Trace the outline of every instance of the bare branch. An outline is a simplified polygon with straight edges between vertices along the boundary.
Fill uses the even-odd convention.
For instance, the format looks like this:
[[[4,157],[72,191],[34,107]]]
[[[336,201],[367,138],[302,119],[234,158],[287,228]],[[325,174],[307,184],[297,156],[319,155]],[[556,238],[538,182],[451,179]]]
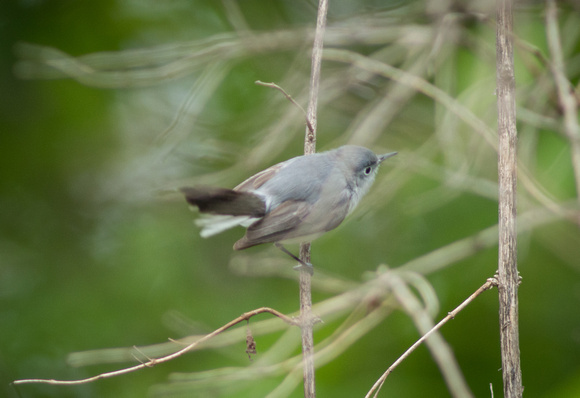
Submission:
[[[385,372],[377,381],[369,391],[365,397],[365,398],[376,397],[389,374],[401,363],[421,344],[437,331],[446,323],[453,318],[476,298],[485,291],[497,286],[497,280],[494,278],[489,278],[487,281],[463,302],[451,312],[430,330],[426,333],[416,342],[388,368]]]
[[[516,119],[515,78],[513,54],[513,17],[511,0],[497,0],[496,66],[499,152],[498,157],[499,218],[498,278],[500,333],[504,397],[509,398],[521,397],[523,392],[520,362],[518,301],[518,293],[519,276],[517,268],[516,188],[517,180],[517,140]]]
[[[407,284],[399,274],[395,273],[389,274],[388,282],[397,300],[412,319],[421,335],[422,334],[431,333],[430,337],[425,342],[441,372],[450,392],[451,396],[465,398],[474,397],[468,386],[450,347],[438,331],[430,331],[434,328],[434,323],[426,308],[411,290]]]
[[[319,91],[324,32],[326,27],[326,19],[328,7],[328,0],[320,0],[318,9],[317,20],[312,53],[312,61],[310,81],[310,98],[307,113],[308,127],[305,134],[304,153],[307,155],[315,153],[316,147],[317,109]],[[313,326],[311,287],[311,274],[306,267],[301,267],[299,285],[300,291],[300,305],[302,340],[304,389],[305,398],[312,398],[316,396],[315,381]],[[310,242],[300,244],[300,258],[303,263],[310,263]]]
[[[258,309],[245,313],[209,334],[190,344],[178,351],[169,355],[162,357],[149,359],[141,364],[111,372],[104,373],[88,378],[77,380],[32,379],[17,380],[12,383],[15,385],[37,383],[59,385],[76,385],[89,383],[98,380],[118,376],[136,371],[145,368],[149,368],[161,363],[167,362],[180,356],[188,352],[200,344],[210,339],[241,322],[249,320],[253,316],[263,313],[269,313],[278,317],[290,325],[298,325],[297,321],[273,309],[267,307],[263,307]]]
[[[280,91],[288,100],[298,108],[299,108],[304,115],[308,129],[311,133],[314,133],[314,128],[311,123],[308,117],[307,113],[302,106],[295,101],[283,88],[276,84],[272,82],[271,83],[267,83],[257,80],[255,84],[276,89]]]

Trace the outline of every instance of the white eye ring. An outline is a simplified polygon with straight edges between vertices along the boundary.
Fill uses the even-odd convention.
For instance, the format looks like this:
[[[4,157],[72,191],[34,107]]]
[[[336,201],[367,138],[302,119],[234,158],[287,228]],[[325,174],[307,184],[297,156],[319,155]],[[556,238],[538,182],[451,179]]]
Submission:
[[[371,173],[372,169],[370,166],[366,168],[365,169],[364,171],[365,175],[369,175]]]

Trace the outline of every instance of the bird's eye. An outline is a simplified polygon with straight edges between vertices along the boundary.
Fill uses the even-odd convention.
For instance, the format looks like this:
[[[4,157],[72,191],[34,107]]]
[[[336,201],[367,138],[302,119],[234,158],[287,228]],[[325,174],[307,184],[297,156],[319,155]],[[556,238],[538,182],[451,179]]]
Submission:
[[[366,168],[365,169],[364,171],[365,175],[369,175],[371,173],[372,169],[370,166]]]

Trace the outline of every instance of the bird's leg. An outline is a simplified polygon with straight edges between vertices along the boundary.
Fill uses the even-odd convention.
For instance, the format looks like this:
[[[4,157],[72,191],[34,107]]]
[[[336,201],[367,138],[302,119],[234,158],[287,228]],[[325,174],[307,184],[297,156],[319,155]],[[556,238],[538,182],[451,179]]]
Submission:
[[[302,261],[302,260],[286,249],[283,245],[278,242],[274,242],[274,246],[291,257],[295,260],[299,262],[301,264],[294,267],[295,270],[299,270],[303,269],[307,271],[310,275],[313,275],[313,265],[310,263]]]

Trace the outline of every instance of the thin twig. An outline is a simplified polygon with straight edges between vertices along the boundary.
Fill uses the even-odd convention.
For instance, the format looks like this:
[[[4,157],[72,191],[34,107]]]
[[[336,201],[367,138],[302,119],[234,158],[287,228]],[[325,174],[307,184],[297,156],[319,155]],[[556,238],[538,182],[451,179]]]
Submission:
[[[262,307],[245,313],[209,334],[190,344],[178,351],[163,357],[150,359],[146,362],[142,362],[141,364],[111,372],[104,373],[88,378],[77,380],[32,379],[27,379],[17,380],[12,383],[15,385],[37,383],[59,385],[75,385],[87,383],[102,379],[109,378],[133,372],[145,368],[149,368],[161,363],[167,362],[180,356],[188,352],[198,345],[210,339],[241,322],[249,320],[253,316],[263,313],[269,313],[278,317],[290,325],[298,325],[297,321],[273,309],[266,307]]]
[[[328,7],[328,0],[319,0],[317,20],[312,53],[312,60],[310,82],[309,87],[310,95],[307,113],[308,127],[305,134],[304,152],[306,156],[315,153],[316,147],[317,109],[319,90],[324,34],[326,26],[326,19]],[[316,397],[315,381],[313,326],[311,287],[311,274],[305,267],[301,267],[299,285],[300,291],[300,307],[302,340],[304,391],[305,398],[312,398]],[[300,259],[306,263],[310,263],[310,242],[300,244]]]
[[[453,318],[476,298],[485,291],[497,286],[497,280],[494,278],[489,278],[488,280],[462,303],[452,311],[428,332],[425,334],[418,340],[386,370],[369,391],[365,397],[365,398],[376,397],[389,374],[401,363],[421,344],[434,333],[442,327],[446,323]]]
[[[468,386],[450,347],[438,331],[430,332],[434,328],[434,323],[432,318],[428,312],[426,307],[412,291],[407,282],[401,277],[406,274],[399,274],[394,272],[390,272],[385,275],[386,282],[393,292],[397,300],[408,315],[410,316],[421,335],[431,332],[430,339],[424,340],[440,370],[447,385],[451,396],[465,398],[474,397]]]
[[[293,99],[283,88],[276,84],[272,82],[271,83],[267,83],[257,80],[259,81],[255,81],[255,84],[279,90],[282,94],[304,114],[307,127],[310,132],[313,133],[315,132],[313,127],[308,117],[307,113],[302,106]]]

